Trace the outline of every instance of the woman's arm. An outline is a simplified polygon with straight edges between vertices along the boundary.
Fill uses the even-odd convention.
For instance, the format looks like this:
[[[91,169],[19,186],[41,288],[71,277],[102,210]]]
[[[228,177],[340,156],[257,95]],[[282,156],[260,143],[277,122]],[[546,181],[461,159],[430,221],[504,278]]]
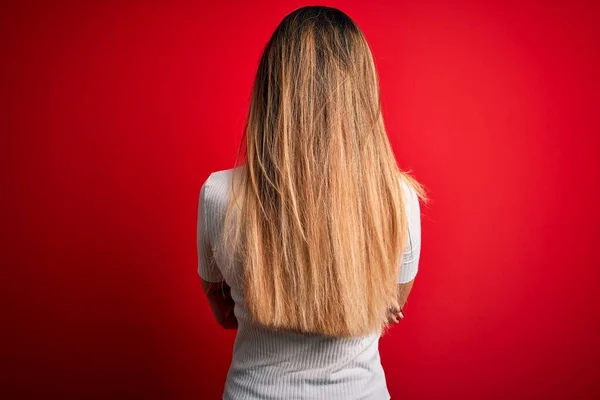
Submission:
[[[211,282],[201,279],[203,289],[209,302],[212,312],[220,326],[226,329],[237,329],[238,326],[237,319],[234,313],[234,308],[235,304],[230,294],[230,287],[225,281],[217,282]]]
[[[399,274],[397,298],[393,300],[387,314],[388,322],[397,322],[404,317],[403,309],[413,286],[418,270],[418,266],[420,257],[421,241],[421,229],[419,197],[416,191],[406,181],[400,180],[403,187],[404,202],[408,228],[407,242],[402,259],[401,269]]]
[[[213,231],[207,222],[206,212],[207,204],[205,197],[207,185],[209,181],[208,178],[202,186],[200,193],[198,207],[197,232],[198,270],[203,290],[209,302],[212,311],[216,319],[220,326],[226,329],[233,329],[237,328],[237,320],[234,314],[234,302],[230,294],[230,288],[226,283],[224,278],[216,263],[213,253],[211,243],[211,236]]]
[[[398,284],[398,305],[400,309],[404,308],[405,305],[414,283],[415,279],[408,281],[410,282]]]

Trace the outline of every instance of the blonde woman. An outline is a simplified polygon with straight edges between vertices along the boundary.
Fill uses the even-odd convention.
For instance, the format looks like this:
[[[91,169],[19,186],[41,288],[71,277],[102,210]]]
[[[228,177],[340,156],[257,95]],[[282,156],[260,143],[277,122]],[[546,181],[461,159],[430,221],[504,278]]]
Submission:
[[[234,168],[212,172],[200,190],[198,225],[199,276],[216,319],[223,328],[238,329],[222,399],[390,399],[378,350],[379,339],[389,326],[403,318],[402,310],[417,274],[420,250],[420,222],[419,199],[423,193],[418,183],[398,167],[386,133],[380,107],[378,77],[370,49],[359,27],[345,13],[330,7],[312,6],[295,10],[281,21],[264,49],[254,83],[244,135]]]

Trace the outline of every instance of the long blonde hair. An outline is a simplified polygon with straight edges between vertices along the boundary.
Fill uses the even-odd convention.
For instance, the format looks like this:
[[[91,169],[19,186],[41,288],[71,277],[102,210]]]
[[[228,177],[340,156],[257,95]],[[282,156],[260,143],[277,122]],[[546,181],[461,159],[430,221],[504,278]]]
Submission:
[[[245,129],[245,152],[241,152],[244,137],[237,153],[246,164],[234,169],[231,196],[225,216],[218,253],[227,258],[228,266],[238,261],[243,267],[243,288],[247,310],[253,321],[272,328],[340,337],[353,337],[386,327],[385,314],[392,298],[397,295],[397,281],[407,230],[400,179],[405,179],[422,195],[421,189],[417,182],[399,169],[387,136],[381,112],[378,76],[370,49],[360,29],[346,14],[334,8],[311,6],[297,9],[285,17],[278,26],[264,49],[255,79]]]

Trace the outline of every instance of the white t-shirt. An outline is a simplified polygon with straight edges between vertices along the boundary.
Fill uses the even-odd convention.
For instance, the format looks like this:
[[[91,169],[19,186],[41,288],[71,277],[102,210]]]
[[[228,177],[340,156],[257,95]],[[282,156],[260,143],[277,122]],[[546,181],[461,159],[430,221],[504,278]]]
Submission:
[[[353,399],[384,400],[390,399],[386,384],[386,379],[381,365],[378,346],[380,334],[376,332],[368,335],[350,339],[328,337],[270,330],[251,322],[245,306],[241,284],[241,267],[219,269],[219,259],[209,265],[210,258],[206,251],[206,246],[213,246],[219,235],[223,217],[229,196],[233,169],[212,172],[200,189],[197,229],[198,257],[199,261],[198,272],[202,279],[213,282],[226,281],[231,288],[231,295],[235,303],[234,312],[239,323],[234,345],[233,354],[223,394],[223,399],[263,400],[270,399],[308,399],[349,400]],[[398,278],[398,283],[405,283],[414,279],[418,271],[421,239],[420,212],[417,194],[401,179],[404,191],[409,236]]]

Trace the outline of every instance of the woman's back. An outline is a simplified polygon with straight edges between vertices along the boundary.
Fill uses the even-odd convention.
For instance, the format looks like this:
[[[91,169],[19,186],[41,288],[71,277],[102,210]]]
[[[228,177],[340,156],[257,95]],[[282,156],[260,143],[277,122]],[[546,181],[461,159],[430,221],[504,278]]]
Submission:
[[[375,330],[372,334],[351,338],[338,338],[315,334],[307,334],[281,330],[274,330],[253,322],[249,316],[243,293],[243,273],[240,265],[226,266],[225,261],[216,258],[214,262],[208,262],[209,255],[201,249],[213,249],[221,233],[223,217],[230,195],[233,169],[212,172],[200,190],[198,237],[207,243],[199,243],[200,254],[199,275],[203,280],[211,282],[226,282],[231,288],[231,296],[235,304],[234,312],[238,322],[238,329],[233,351],[233,355],[223,395],[225,399],[389,399],[384,372],[381,365],[378,347],[381,332]],[[408,238],[397,283],[411,282],[417,274],[420,249],[420,213],[417,193],[400,179],[403,190],[408,229]]]

